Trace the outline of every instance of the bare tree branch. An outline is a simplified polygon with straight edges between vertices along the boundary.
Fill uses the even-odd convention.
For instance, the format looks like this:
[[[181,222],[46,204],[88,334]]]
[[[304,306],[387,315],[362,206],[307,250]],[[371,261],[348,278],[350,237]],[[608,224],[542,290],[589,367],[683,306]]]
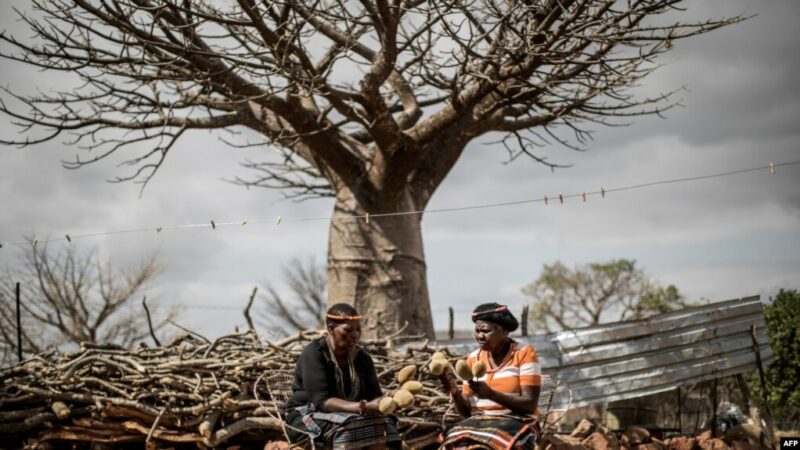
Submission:
[[[744,20],[744,16],[693,23],[676,22],[682,0],[550,0],[505,3],[489,0],[441,3],[416,1],[300,2],[285,0],[276,2],[146,1],[33,0],[33,13],[20,13],[35,39],[24,41],[6,32],[0,34],[0,56],[41,68],[68,72],[76,87],[56,94],[23,95],[6,91],[0,102],[0,109],[27,133],[22,140],[2,142],[26,146],[68,135],[90,155],[64,164],[71,169],[91,164],[134,144],[148,143],[150,147],[126,161],[132,172],[117,176],[116,181],[152,179],[179,138],[194,130],[246,127],[263,134],[269,145],[293,157],[282,167],[249,162],[245,166],[268,174],[251,181],[237,177],[240,184],[288,189],[301,197],[323,195],[347,185],[368,205],[391,204],[407,186],[413,186],[422,207],[472,139],[488,132],[521,133],[515,153],[544,163],[525,143],[529,131],[571,148],[581,148],[592,136],[586,124],[614,125],[613,119],[663,113],[673,103],[669,94],[650,99],[636,98],[630,89],[657,68],[656,58],[671,49],[675,41]]]
[[[37,68],[65,74],[61,93],[0,92],[0,111],[19,127],[21,139],[2,142],[27,146],[64,137],[81,152],[64,166],[75,169],[116,155],[126,159],[117,181],[133,180],[146,185],[188,134],[222,129],[237,137],[247,128],[257,134],[264,149],[278,150],[275,158],[243,163],[250,175],[232,180],[245,186],[285,189],[288,199],[335,195],[334,218],[340,219],[367,214],[422,210],[472,141],[489,133],[496,133],[511,162],[523,156],[553,168],[564,166],[541,156],[540,147],[553,145],[579,151],[586,150],[596,126],[617,126],[641,115],[661,115],[676,103],[671,92],[644,99],[634,89],[659,67],[660,58],[675,42],[745,20],[740,16],[687,23],[681,21],[683,0],[390,1],[386,0],[269,1],[241,0],[31,0],[31,11],[19,15],[34,37],[0,32],[0,56]],[[402,304],[419,302],[413,325],[432,335],[419,217],[387,214],[376,226],[345,228],[332,224],[328,269],[343,276],[331,277],[332,292],[355,304],[372,295],[388,299],[362,305],[378,317],[367,330],[377,333],[399,327],[401,322],[382,319],[403,316]],[[37,311],[39,317],[61,326],[81,320],[81,315]],[[267,289],[278,317],[295,311],[272,288]],[[63,295],[52,291],[47,298],[49,303],[61,303]],[[295,328],[314,323],[292,317]],[[557,298],[554,307],[568,308]]]
[[[288,331],[299,331],[309,329],[318,329],[324,326],[323,316],[326,308],[326,277],[324,267],[319,266],[311,257],[304,260],[295,259],[283,267],[284,276],[292,298],[286,300],[270,284],[266,287],[268,295],[262,297],[265,307],[261,315],[267,326],[281,326],[287,324],[293,329]]]
[[[144,296],[142,301],[142,305],[145,311],[146,315],[147,322],[150,335],[154,342],[155,346],[161,346],[161,344],[155,333],[153,328],[151,315],[146,303],[146,296]]]
[[[148,328],[149,310],[146,320],[132,301],[157,276],[159,269],[153,256],[137,268],[121,270],[101,260],[95,252],[80,253],[71,246],[60,252],[51,251],[44,243],[32,247],[21,257],[22,261],[17,270],[9,269],[0,276],[0,315],[2,346],[16,349],[16,324],[12,313],[13,309],[12,292],[17,280],[21,283],[23,294],[22,310],[25,318],[22,329],[24,351],[35,353],[49,346],[66,342],[113,343],[127,347],[147,336],[151,328],[153,334],[164,326],[167,320],[178,314],[175,308],[166,311],[165,318]]]
[[[250,312],[253,302],[256,296],[257,291],[257,287],[254,287],[252,293],[250,297],[247,305],[243,312],[248,325],[249,331],[252,332],[257,341],[258,339],[258,334],[253,324]]]

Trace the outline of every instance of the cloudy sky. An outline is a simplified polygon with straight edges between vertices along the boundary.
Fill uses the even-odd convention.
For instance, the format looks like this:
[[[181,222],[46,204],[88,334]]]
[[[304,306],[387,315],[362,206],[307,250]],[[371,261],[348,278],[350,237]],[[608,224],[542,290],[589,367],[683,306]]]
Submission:
[[[447,306],[456,306],[458,326],[467,326],[469,309],[485,301],[506,302],[519,311],[525,299],[519,290],[537,277],[543,264],[559,260],[570,266],[616,258],[634,258],[656,281],[675,284],[690,299],[722,300],[756,294],[767,297],[781,288],[800,288],[800,165],[780,167],[774,177],[766,170],[731,177],[652,187],[557,205],[536,204],[425,215],[423,224],[430,293],[437,328],[446,327]],[[527,160],[505,165],[506,152],[494,144],[474,143],[435,195],[429,208],[435,209],[529,199],[708,174],[800,160],[800,91],[794,82],[800,65],[800,1],[707,0],[689,2],[687,18],[730,16],[741,13],[757,15],[744,23],[676,44],[675,50],[662,61],[668,64],[644,82],[639,90],[643,95],[686,87],[681,96],[683,107],[671,110],[664,119],[643,117],[627,127],[596,129],[595,139],[583,153],[555,147],[542,150],[551,160],[574,166],[555,172]],[[245,189],[223,181],[245,173],[237,164],[247,158],[258,158],[264,151],[231,149],[210,134],[197,132],[180,142],[140,199],[137,184],[109,184],[107,180],[123,173],[112,161],[71,172],[61,167],[60,160],[73,158],[77,149],[57,141],[26,149],[0,147],[0,241],[15,242],[27,235],[56,237],[102,231],[198,223],[331,215],[332,201],[320,200],[298,203],[282,201],[279,192]],[[325,260],[328,228],[322,221],[168,232],[114,235],[77,241],[71,245],[94,248],[120,264],[133,264],[156,251],[165,269],[147,297],[162,304],[178,303],[186,309],[179,323],[213,337],[245,324],[241,311],[253,286],[271,282],[281,289],[281,266],[296,256]],[[18,92],[58,90],[60,75],[37,73],[2,60],[2,85]],[[12,245],[0,249],[0,268],[14,267],[20,254]],[[2,2],[0,29],[19,30],[8,2]],[[0,129],[6,137],[20,133],[2,116]]]

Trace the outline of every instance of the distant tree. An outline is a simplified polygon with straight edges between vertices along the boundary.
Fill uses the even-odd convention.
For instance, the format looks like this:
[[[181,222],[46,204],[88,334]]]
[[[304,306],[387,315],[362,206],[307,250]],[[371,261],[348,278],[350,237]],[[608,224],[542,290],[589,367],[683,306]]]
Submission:
[[[641,115],[660,114],[674,104],[673,91],[649,97],[629,91],[659,67],[660,56],[672,49],[674,42],[737,22],[742,18],[680,22],[680,14],[691,2],[676,0],[541,0],[520,2],[489,0],[447,2],[429,1],[209,1],[35,0],[19,15],[29,30],[0,33],[0,56],[27,64],[47,72],[68,74],[61,89],[27,95],[12,87],[0,94],[0,108],[25,134],[0,139],[0,143],[32,145],[70,134],[69,141],[88,151],[65,164],[75,169],[111,157],[123,157],[131,171],[116,178],[146,183],[157,173],[182,138],[200,130],[252,131],[253,141],[233,144],[275,149],[279,158],[245,162],[255,176],[237,180],[243,185],[282,189],[292,197],[334,196],[327,260],[329,301],[353,303],[364,314],[365,329],[373,337],[407,326],[406,332],[433,335],[420,214],[397,214],[425,210],[434,194],[471,143],[486,135],[499,137],[510,160],[522,158],[558,168],[537,150],[553,143],[576,149],[588,143],[594,126],[618,124]]]
[[[593,325],[618,320],[640,319],[649,315],[687,306],[677,288],[672,285],[661,287],[647,277],[643,270],[636,267],[635,260],[618,259],[603,263],[593,263],[571,269],[558,262],[549,265],[545,264],[538,279],[522,289],[523,293],[532,298],[532,306],[530,316],[533,325],[547,332]]]
[[[7,353],[15,354],[17,349],[15,305],[15,284],[20,281],[22,305],[22,346],[25,353],[37,353],[50,346],[68,343],[112,343],[127,347],[149,335],[147,320],[141,305],[142,292],[160,271],[154,256],[137,267],[121,269],[100,258],[94,250],[83,253],[70,246],[59,252],[50,251],[46,244],[31,245],[21,257],[20,263],[0,273],[0,344]],[[153,324],[156,331],[178,312],[173,309],[168,311],[165,318]],[[152,314],[156,312],[156,307],[149,305]]]
[[[264,307],[261,317],[268,327],[283,329],[287,332],[323,328],[323,315],[326,310],[326,293],[327,279],[324,266],[316,263],[314,259],[309,257],[305,259],[294,259],[287,264],[283,266],[283,275],[291,293],[291,298],[282,297],[271,284],[267,283],[266,288],[267,294],[261,296],[264,303]]]
[[[800,293],[796,290],[781,290],[771,303],[765,307],[764,314],[769,343],[773,353],[774,359],[765,372],[769,394],[768,401],[776,424],[783,429],[800,429]],[[754,371],[749,374],[748,383],[756,401],[761,404],[762,390],[758,373]]]

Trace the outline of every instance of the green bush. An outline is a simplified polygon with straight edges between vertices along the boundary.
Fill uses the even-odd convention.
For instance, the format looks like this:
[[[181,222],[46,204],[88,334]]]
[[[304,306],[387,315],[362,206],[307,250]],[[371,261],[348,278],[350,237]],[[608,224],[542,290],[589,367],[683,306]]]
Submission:
[[[783,429],[800,429],[800,293],[795,290],[781,290],[771,303],[765,307],[764,313],[769,342],[773,352],[774,360],[765,371],[766,380],[769,393],[768,400],[776,425]],[[749,374],[749,384],[756,401],[760,403],[762,395],[758,373],[755,371]]]

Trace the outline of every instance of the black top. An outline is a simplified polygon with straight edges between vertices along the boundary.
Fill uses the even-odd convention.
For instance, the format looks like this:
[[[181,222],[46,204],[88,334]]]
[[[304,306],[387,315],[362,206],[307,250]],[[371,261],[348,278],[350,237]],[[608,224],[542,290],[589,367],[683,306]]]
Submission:
[[[311,342],[305,347],[296,364],[294,380],[292,388],[293,393],[285,407],[289,409],[312,403],[316,411],[323,411],[323,406],[326,400],[333,397],[342,398],[350,394],[350,379],[348,367],[342,367],[343,380],[346,391],[344,396],[339,393],[337,389],[335,362],[331,358],[327,345],[325,336]],[[359,377],[359,391],[354,401],[369,400],[382,396],[382,392],[372,358],[363,347],[359,347],[353,363],[354,368]]]

